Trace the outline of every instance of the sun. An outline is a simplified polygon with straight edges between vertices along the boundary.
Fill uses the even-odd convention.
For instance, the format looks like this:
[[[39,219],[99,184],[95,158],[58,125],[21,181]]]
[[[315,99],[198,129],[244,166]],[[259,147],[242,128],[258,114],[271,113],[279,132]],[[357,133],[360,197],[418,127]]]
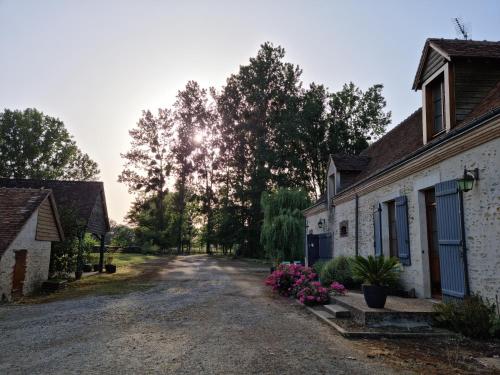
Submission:
[[[197,131],[194,136],[193,138],[195,143],[199,143],[198,144],[202,142],[204,137],[204,135],[202,131]]]

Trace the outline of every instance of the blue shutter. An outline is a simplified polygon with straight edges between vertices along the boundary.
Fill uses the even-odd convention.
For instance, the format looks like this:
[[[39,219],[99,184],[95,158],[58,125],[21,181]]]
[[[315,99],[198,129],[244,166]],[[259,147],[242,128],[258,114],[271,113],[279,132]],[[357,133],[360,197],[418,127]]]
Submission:
[[[444,297],[462,298],[466,295],[465,272],[463,253],[463,246],[461,225],[460,206],[460,198],[457,181],[453,180],[440,183],[435,185],[437,228],[442,292]]]
[[[327,260],[332,258],[331,245],[331,235],[327,233],[328,234],[323,234],[319,236],[319,258],[323,260],[323,259]]]
[[[374,219],[374,240],[375,256],[379,256],[383,255],[382,242],[381,214],[382,210],[381,211],[381,206],[380,204],[374,208],[374,213],[373,211]]]
[[[408,212],[407,196],[400,196],[395,199],[395,205],[396,229],[398,248],[398,254],[401,264],[407,266],[411,265],[409,235]]]

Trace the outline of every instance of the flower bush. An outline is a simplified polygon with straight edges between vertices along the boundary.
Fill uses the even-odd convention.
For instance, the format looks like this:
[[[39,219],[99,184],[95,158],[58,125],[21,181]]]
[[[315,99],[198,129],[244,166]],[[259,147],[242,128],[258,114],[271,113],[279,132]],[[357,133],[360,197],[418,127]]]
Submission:
[[[310,305],[325,304],[329,302],[329,291],[339,295],[343,295],[348,291],[341,283],[333,282],[330,287],[322,286],[317,279],[317,274],[310,268],[299,265],[280,265],[273,273],[266,278],[266,284],[272,287],[273,290],[284,296],[297,298],[302,304]]]
[[[329,292],[328,288],[322,286],[320,282],[316,281],[312,281],[305,285],[299,290],[297,294],[297,298],[302,304],[309,305],[325,304],[329,302],[329,296],[328,292]]]
[[[347,290],[344,285],[338,282],[334,281],[331,285],[330,287],[330,291],[334,293],[336,295],[345,295],[347,292]]]
[[[284,296],[291,296],[295,297],[297,292],[297,286],[307,281],[311,281],[316,279],[317,275],[313,272],[311,268],[305,267],[301,265],[293,265],[279,265],[273,273],[267,277],[266,284],[272,287],[273,290]],[[299,281],[299,284],[295,284]]]

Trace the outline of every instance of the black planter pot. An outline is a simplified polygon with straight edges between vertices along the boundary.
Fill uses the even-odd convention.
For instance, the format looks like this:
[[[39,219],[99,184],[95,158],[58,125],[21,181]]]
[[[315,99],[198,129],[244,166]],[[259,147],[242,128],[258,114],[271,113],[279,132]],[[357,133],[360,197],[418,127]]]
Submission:
[[[107,273],[115,273],[116,271],[116,265],[111,264],[107,264],[106,266],[105,264],[105,269]]]
[[[386,301],[387,295],[387,291],[385,287],[374,285],[363,285],[362,288],[365,300],[369,308],[384,308]]]

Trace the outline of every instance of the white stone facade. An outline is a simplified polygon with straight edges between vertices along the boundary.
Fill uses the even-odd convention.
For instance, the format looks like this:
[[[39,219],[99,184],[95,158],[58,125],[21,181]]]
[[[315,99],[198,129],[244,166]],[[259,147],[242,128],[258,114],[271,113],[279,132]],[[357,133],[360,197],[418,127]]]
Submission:
[[[423,171],[414,174],[359,197],[359,254],[364,256],[374,254],[374,238],[373,207],[382,204],[382,239],[384,255],[389,255],[389,235],[388,225],[383,225],[388,221],[387,206],[383,203],[405,194],[408,200],[408,212],[411,265],[405,266],[402,275],[403,286],[408,290],[414,288],[418,297],[431,297],[429,266],[425,202],[423,190],[431,187],[440,182],[461,178],[465,166],[469,169],[479,168],[479,179],[472,190],[464,193],[464,210],[465,232],[470,288],[472,293],[479,293],[483,296],[491,299],[500,294],[500,139],[498,138],[449,158]],[[355,203],[354,198],[330,208],[330,230],[333,234],[333,255],[355,255]],[[349,229],[346,236],[340,236],[339,224],[347,219]]]
[[[27,250],[25,278],[23,288],[23,294],[26,295],[31,293],[39,287],[48,278],[51,249],[51,241],[36,241],[36,233],[38,214],[38,210],[36,210],[27,221],[23,228],[15,239],[0,258],[0,298],[6,300],[11,300],[12,282],[13,273],[15,262],[15,250]]]
[[[329,218],[328,212],[326,204],[319,209],[305,214],[306,218],[307,234],[318,234],[327,233],[329,229]],[[322,228],[319,227],[320,219],[322,223]]]

